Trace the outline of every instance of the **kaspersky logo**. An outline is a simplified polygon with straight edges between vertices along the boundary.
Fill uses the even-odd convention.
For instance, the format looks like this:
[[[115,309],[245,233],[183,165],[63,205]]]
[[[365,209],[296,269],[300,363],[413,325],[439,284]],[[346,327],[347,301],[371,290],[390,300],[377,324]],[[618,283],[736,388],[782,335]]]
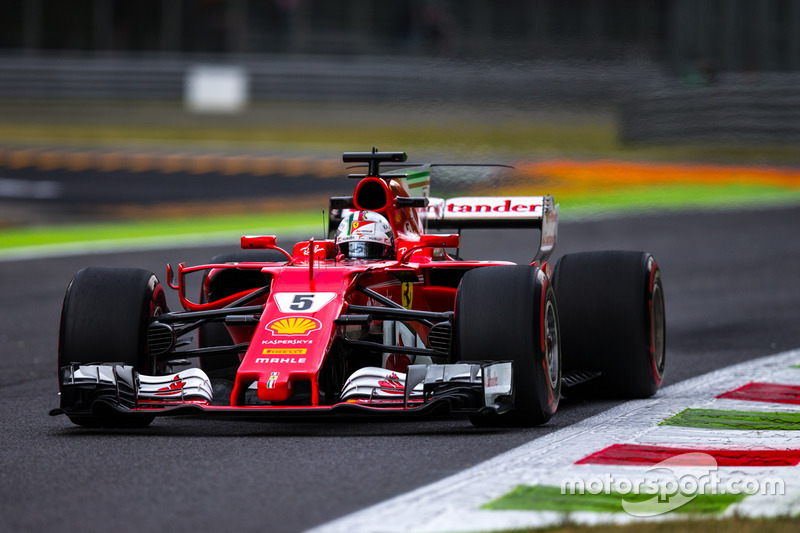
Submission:
[[[266,329],[276,335],[307,335],[311,332],[322,328],[319,320],[313,318],[298,316],[292,317],[286,317],[274,320],[267,325]]]

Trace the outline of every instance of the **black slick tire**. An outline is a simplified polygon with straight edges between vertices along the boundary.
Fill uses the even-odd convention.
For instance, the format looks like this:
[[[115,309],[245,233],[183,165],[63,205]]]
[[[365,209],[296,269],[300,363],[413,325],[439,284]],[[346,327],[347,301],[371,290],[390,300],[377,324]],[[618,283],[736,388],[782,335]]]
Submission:
[[[598,379],[565,391],[565,395],[629,398],[644,398],[654,395],[661,383],[666,363],[665,350],[666,335],[664,293],[660,270],[652,255],[646,252],[620,251],[600,251],[564,255],[557,263],[553,275],[553,283],[559,305],[565,373],[576,371],[601,372]]]
[[[151,317],[168,311],[163,288],[154,274],[145,270],[129,268],[103,267],[84,268],[76,274],[67,288],[63,304],[59,332],[58,358],[59,376],[61,368],[72,363],[86,364],[93,363],[120,363],[134,367],[136,371],[149,375],[157,375],[166,371],[166,366],[148,355],[147,330]],[[89,416],[71,417],[72,421],[80,425],[93,426],[147,426],[154,418],[149,416],[117,418],[110,414],[106,416]]]
[[[558,311],[554,292],[549,280],[539,267],[510,265],[475,268],[464,275],[457,292],[455,315],[455,350],[457,358],[466,361],[513,361],[514,409],[501,415],[473,415],[470,419],[475,425],[506,426],[534,426],[546,423],[555,413],[560,399],[561,377],[561,364]]]

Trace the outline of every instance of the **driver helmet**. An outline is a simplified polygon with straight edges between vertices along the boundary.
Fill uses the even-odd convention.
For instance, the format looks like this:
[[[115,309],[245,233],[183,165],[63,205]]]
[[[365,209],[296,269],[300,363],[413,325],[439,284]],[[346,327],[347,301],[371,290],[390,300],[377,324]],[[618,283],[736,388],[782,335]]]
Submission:
[[[335,238],[335,243],[340,252],[347,259],[389,259],[394,257],[395,251],[395,242],[392,229],[388,221],[380,214],[370,211],[353,211],[342,219],[338,227]]]

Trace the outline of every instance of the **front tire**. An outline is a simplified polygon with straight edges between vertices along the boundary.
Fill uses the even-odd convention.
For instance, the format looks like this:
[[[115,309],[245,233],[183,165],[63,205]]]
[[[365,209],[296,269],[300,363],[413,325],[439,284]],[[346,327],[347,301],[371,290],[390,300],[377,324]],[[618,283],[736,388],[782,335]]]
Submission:
[[[501,415],[472,415],[471,420],[475,425],[532,426],[544,424],[553,416],[559,403],[561,387],[561,362],[559,318],[555,294],[548,278],[539,267],[514,265],[477,268],[465,273],[457,292],[455,316],[455,350],[459,359],[467,361],[491,360],[496,361],[509,360],[513,361],[514,410]]]
[[[141,269],[106,267],[91,267],[79,271],[70,283],[65,294],[62,310],[59,333],[58,359],[59,389],[61,388],[61,368],[70,364],[119,363],[132,366],[140,373],[151,375],[164,374],[167,366],[150,356],[147,341],[147,329],[152,317],[168,311],[164,291],[159,281],[153,273]],[[87,426],[147,426],[154,417],[130,417],[122,419],[111,414],[101,415],[70,416],[74,423]],[[61,408],[69,408],[74,406],[64,404],[63,394]]]

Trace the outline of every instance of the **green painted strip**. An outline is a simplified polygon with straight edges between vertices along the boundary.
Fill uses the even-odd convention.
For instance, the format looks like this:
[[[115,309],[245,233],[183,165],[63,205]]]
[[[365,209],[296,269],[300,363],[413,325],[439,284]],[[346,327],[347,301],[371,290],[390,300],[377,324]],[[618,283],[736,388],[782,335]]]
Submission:
[[[667,425],[702,428],[750,430],[800,430],[800,413],[764,412],[702,409],[687,409],[664,421],[659,425]]]
[[[590,192],[564,192],[554,198],[561,205],[560,214],[570,218],[578,218],[600,215],[610,212],[649,212],[653,209],[667,211],[706,208],[733,208],[745,206],[752,207],[780,205],[790,205],[800,203],[800,189],[788,189],[784,187],[763,185],[690,185],[683,184],[668,186],[644,186],[619,190]]]
[[[241,235],[251,233],[286,233],[298,228],[307,229],[316,228],[315,236],[322,232],[321,216],[319,211],[295,213],[284,213],[272,215],[253,215],[145,221],[124,223],[91,224],[39,227],[16,228],[0,231],[0,254],[22,248],[29,249],[33,247],[84,243],[119,243],[126,240],[143,239],[174,239],[184,237],[192,237],[201,238],[205,235],[216,236],[227,233]]]
[[[503,496],[485,504],[480,508],[490,510],[511,510],[571,512],[582,511],[611,513],[624,512],[622,500],[632,503],[645,502],[657,495],[651,493],[623,494],[617,492],[593,494],[586,492],[582,494],[562,494],[562,488],[553,486],[537,486],[519,485]],[[690,501],[674,510],[674,512],[690,514],[721,514],[732,504],[740,501],[747,495],[741,494],[698,494]],[[657,512],[659,507],[664,508],[667,504],[653,502],[653,510]]]

